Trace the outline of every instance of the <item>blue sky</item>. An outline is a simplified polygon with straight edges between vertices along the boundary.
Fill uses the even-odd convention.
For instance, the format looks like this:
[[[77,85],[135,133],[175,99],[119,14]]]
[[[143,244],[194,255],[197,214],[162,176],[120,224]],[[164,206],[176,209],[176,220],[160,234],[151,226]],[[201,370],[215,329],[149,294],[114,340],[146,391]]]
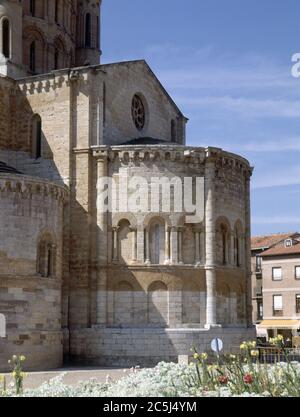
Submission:
[[[117,61],[145,58],[184,113],[190,119],[187,130],[187,144],[198,146],[216,146],[245,156],[255,168],[252,183],[252,234],[261,234],[300,230],[300,79],[291,77],[292,55],[300,51],[300,0],[103,0],[102,35],[103,63]]]

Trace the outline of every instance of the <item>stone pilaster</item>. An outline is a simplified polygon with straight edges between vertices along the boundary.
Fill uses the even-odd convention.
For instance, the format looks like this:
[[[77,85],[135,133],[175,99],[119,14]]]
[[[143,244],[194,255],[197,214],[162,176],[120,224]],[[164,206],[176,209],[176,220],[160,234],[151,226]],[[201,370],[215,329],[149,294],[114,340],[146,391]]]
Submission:
[[[217,296],[216,291],[216,245],[215,214],[215,199],[216,197],[214,193],[215,169],[215,160],[208,155],[208,158],[206,162],[205,173],[205,177],[206,181],[205,186],[206,202],[205,221],[206,243],[206,289],[207,293],[206,312],[206,327],[212,327],[217,325],[217,315],[216,300]]]
[[[107,273],[106,268],[108,260],[108,213],[104,209],[99,198],[99,194],[104,191],[99,186],[99,179],[107,177],[108,173],[108,165],[107,154],[104,150],[98,157],[97,162],[97,182],[98,180],[97,189],[97,224],[98,234],[97,245],[98,251],[97,256],[98,272],[97,295],[97,325],[105,325],[107,322]]]

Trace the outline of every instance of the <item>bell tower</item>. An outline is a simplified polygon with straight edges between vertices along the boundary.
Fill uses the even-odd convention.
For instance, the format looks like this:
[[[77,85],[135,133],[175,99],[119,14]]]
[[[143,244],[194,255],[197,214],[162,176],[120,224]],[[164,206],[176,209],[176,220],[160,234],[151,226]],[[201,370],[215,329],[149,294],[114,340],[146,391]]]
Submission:
[[[23,11],[23,1],[17,0],[2,0],[0,6],[0,75],[7,76],[13,78],[18,78],[27,74],[23,67],[22,60],[23,55],[22,46],[22,31],[23,23],[22,19]]]
[[[101,55],[100,42],[101,16],[101,6],[102,0],[78,0],[77,5],[77,18],[76,49],[76,66],[95,65],[99,64]]]

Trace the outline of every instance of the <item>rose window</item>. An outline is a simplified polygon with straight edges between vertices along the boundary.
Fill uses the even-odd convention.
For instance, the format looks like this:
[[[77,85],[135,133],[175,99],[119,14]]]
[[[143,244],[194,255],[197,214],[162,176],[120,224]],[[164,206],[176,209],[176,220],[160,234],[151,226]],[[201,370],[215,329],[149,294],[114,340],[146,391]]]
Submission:
[[[132,117],[135,125],[138,130],[140,131],[144,128],[145,122],[145,108],[143,103],[141,99],[138,95],[133,96],[132,105]]]

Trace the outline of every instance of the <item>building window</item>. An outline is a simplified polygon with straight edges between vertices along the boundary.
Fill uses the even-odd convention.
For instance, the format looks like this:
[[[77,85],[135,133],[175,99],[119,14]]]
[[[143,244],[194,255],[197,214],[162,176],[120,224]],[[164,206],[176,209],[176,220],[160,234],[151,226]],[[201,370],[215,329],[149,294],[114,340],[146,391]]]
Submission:
[[[288,239],[286,240],[285,241],[285,247],[287,248],[288,247],[292,247],[293,246],[293,242],[292,239]]]
[[[274,295],[273,298],[273,315],[276,316],[282,316],[283,314],[283,302],[282,295]]]
[[[2,42],[3,54],[5,58],[10,58],[10,24],[8,20],[6,18],[3,22],[2,29]]]
[[[300,314],[300,294],[297,294],[296,297],[296,313],[299,314]]]
[[[142,131],[145,125],[145,121],[146,117],[144,104],[143,103],[141,99],[138,95],[134,95],[132,102],[132,115],[133,121],[136,127],[139,131]]]
[[[30,71],[33,73],[35,73],[36,69],[36,53],[35,42],[33,41],[30,46],[30,62],[29,67],[30,65]]]
[[[30,0],[30,12],[31,16],[33,16],[34,18],[35,14],[35,5],[36,7],[35,2],[35,0]]]
[[[273,281],[281,281],[282,279],[282,268],[280,267],[276,267],[272,268],[272,277]]]
[[[258,301],[257,304],[257,320],[262,320],[263,318],[263,305],[262,301]]]
[[[262,268],[262,260],[261,256],[256,256],[256,272],[261,272]]]
[[[91,46],[91,17],[90,13],[88,13],[86,14],[85,23],[85,47],[90,48]]]
[[[295,269],[295,277],[296,279],[300,279],[300,266],[296,266]]]
[[[41,154],[42,148],[41,149],[42,135],[42,123],[41,119],[39,115],[35,115],[33,118],[32,129],[32,157],[36,159],[41,158]]]

